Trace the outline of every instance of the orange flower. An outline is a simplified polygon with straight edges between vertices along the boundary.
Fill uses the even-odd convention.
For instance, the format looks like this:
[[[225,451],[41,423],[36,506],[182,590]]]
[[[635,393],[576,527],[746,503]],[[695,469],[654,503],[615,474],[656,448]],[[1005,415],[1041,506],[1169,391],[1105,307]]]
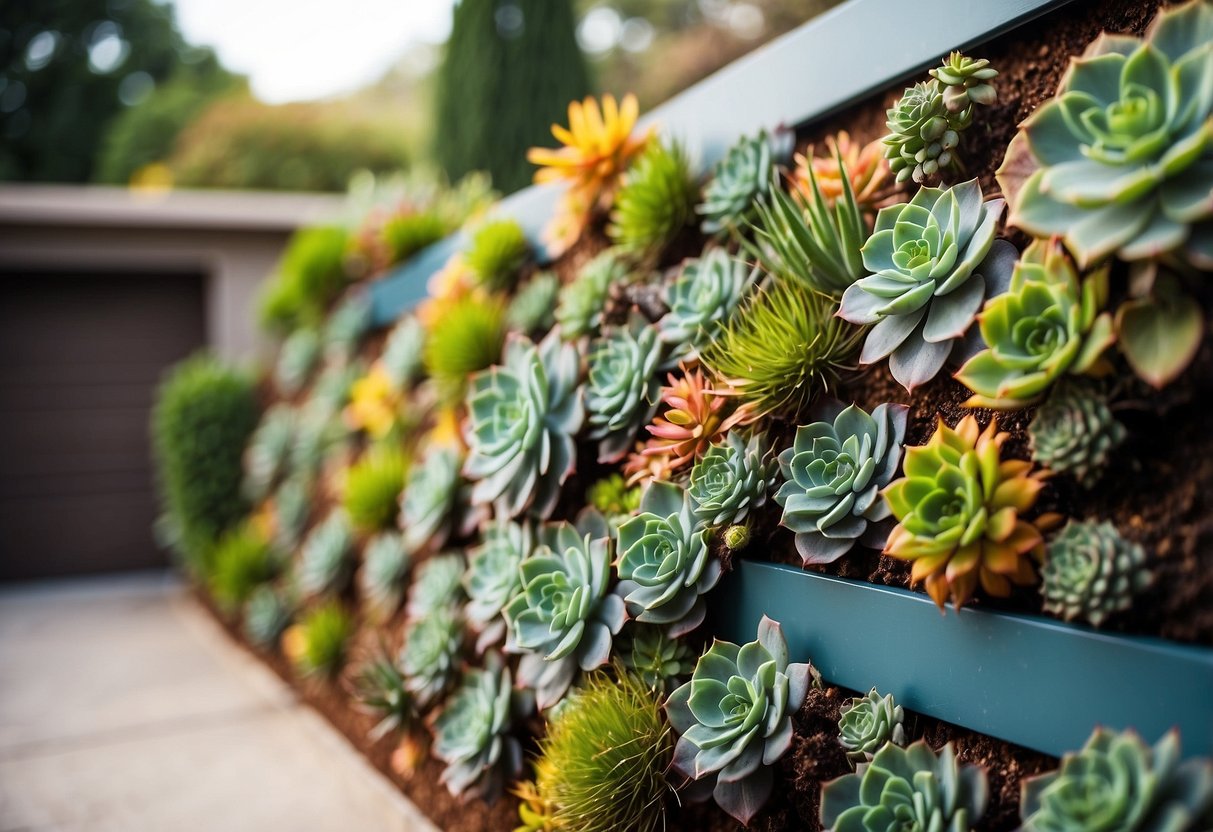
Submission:
[[[668,457],[667,471],[675,471],[691,464],[731,428],[750,419],[752,407],[748,404],[740,407],[730,413],[731,404],[729,397],[720,395],[707,389],[705,377],[700,369],[689,372],[682,366],[682,377],[672,374],[668,376],[669,385],[662,389],[662,399],[668,409],[646,428],[652,436],[641,453],[645,457]]]
[[[796,168],[793,174],[794,183],[805,195],[811,195],[810,168],[816,176],[817,182],[825,201],[831,205],[843,192],[842,171],[838,162],[838,156],[842,159],[857,203],[864,208],[872,208],[880,197],[880,190],[889,171],[883,160],[883,144],[878,139],[862,147],[851,139],[847,132],[840,131],[836,136],[826,138],[827,154],[819,157],[812,156],[813,147],[809,147],[809,155],[799,154],[795,156]]]

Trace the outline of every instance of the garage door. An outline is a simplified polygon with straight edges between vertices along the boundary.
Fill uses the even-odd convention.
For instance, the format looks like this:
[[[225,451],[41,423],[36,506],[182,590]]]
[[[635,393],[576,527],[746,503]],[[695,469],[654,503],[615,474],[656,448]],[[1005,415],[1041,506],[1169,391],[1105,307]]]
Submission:
[[[165,562],[149,532],[156,514],[148,436],[148,422],[154,391],[164,369],[199,347],[204,341],[203,279],[200,275],[0,272],[0,581],[152,567]]]

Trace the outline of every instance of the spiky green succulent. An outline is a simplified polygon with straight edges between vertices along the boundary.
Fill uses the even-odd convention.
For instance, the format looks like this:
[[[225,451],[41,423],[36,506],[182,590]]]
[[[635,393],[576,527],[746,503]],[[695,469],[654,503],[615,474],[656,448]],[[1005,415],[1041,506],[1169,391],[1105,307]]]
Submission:
[[[334,509],[316,526],[310,531],[300,550],[297,574],[299,590],[306,596],[338,594],[346,587],[353,571],[353,534],[348,517],[342,509]]]
[[[714,168],[712,177],[704,189],[703,200],[694,210],[703,218],[701,229],[705,235],[739,231],[752,216],[754,202],[769,192],[779,155],[766,131],[762,130],[755,137],[742,137],[729,149],[726,155]]]
[[[463,396],[471,375],[492,366],[500,357],[505,336],[505,311],[500,299],[494,297],[486,298],[469,295],[443,305],[441,316],[434,322],[427,341],[423,358],[427,374],[435,383],[443,400],[452,403],[456,402]]]
[[[1213,766],[1208,759],[1195,758],[1182,761],[1178,732],[1170,730],[1151,748],[1132,730],[1120,732],[1097,727],[1081,751],[1064,755],[1059,769],[1026,780],[1021,787],[1020,812],[1023,832],[1071,832],[1100,829],[1140,832],[1176,832],[1209,828],[1213,817]]]
[[[466,565],[463,555],[456,551],[431,557],[416,567],[414,578],[409,590],[406,612],[411,619],[424,617],[436,609],[458,606],[463,600],[463,582]]]
[[[334,308],[325,324],[322,335],[325,355],[329,361],[348,362],[355,354],[363,337],[369,331],[372,321],[370,299],[362,294],[355,294],[348,297]]]
[[[411,559],[400,533],[383,532],[374,536],[365,547],[362,567],[358,575],[361,594],[373,619],[384,620],[395,612],[400,603]]]
[[[719,386],[750,407],[755,415],[781,414],[793,420],[830,389],[849,368],[864,332],[836,315],[836,305],[830,298],[794,281],[778,281],[755,292],[742,309],[704,350],[701,359],[719,381]]]
[[[361,710],[380,719],[368,733],[369,739],[374,742],[391,733],[409,725],[417,716],[412,697],[405,687],[405,677],[393,658],[384,651],[365,661],[353,676],[350,685],[350,692]]]
[[[757,273],[741,259],[733,257],[724,248],[709,248],[701,258],[686,260],[678,276],[666,289],[666,303],[670,310],[658,322],[662,342],[670,346],[672,363],[696,358],[700,349],[709,344],[736,311],[746,293],[753,286]]]
[[[970,832],[984,812],[988,801],[988,782],[984,769],[973,765],[959,765],[950,742],[937,754],[922,740],[903,748],[889,741],[876,751],[872,760],[855,773],[845,775],[824,785],[821,799],[820,818],[823,828],[836,832],[870,832],[896,829],[911,832]]]
[[[603,534],[582,533],[566,521],[548,525],[539,532],[539,545],[520,565],[522,589],[503,610],[507,620],[506,651],[523,655],[519,663],[518,683],[535,690],[537,705],[543,710],[561,700],[579,667],[588,672],[606,663],[610,655],[613,635],[619,632],[627,615],[621,597],[608,593],[611,575],[609,539]]]
[[[695,515],[706,525],[716,527],[744,522],[752,510],[765,505],[769,491],[774,487],[779,465],[771,454],[771,447],[764,433],[756,432],[744,439],[737,430],[726,434],[724,443],[713,445],[692,467],[688,491]]]
[[[406,547],[412,552],[441,548],[450,532],[459,492],[461,456],[457,449],[443,446],[432,446],[421,462],[412,466],[401,496],[400,522]]]
[[[492,801],[499,797],[506,783],[515,780],[521,773],[523,760],[521,743],[510,732],[515,715],[524,710],[519,701],[522,697],[514,690],[510,670],[495,652],[487,657],[484,668],[470,671],[434,721],[434,755],[447,764],[439,779],[453,796],[469,795]]]
[[[858,541],[875,548],[882,547],[889,528],[884,523],[891,511],[879,494],[896,473],[902,452],[908,412],[907,406],[885,403],[878,406],[869,414],[854,404],[842,410],[836,403],[822,409],[823,419],[798,428],[793,445],[778,456],[779,467],[785,481],[773,499],[784,508],[780,523],[795,532],[798,551],[806,564],[831,563],[848,552]]]
[[[1017,254],[1009,243],[994,240],[997,224],[1005,203],[1001,198],[983,202],[981,187],[975,179],[947,188],[920,188],[908,203],[885,207],[878,213],[875,229],[861,250],[865,268],[871,273],[846,289],[838,315],[854,323],[875,326],[867,333],[859,363],[871,364],[888,357],[893,376],[909,391],[934,378],[947,360],[955,342],[965,334],[985,299],[1006,290]]]
[[[453,683],[458,672],[460,656],[464,640],[463,621],[458,609],[450,604],[431,608],[424,616],[410,618],[404,632],[404,644],[399,657],[399,666],[405,678],[405,686],[419,708],[425,708],[436,701],[445,690]]]
[[[674,770],[699,782],[698,789],[706,792],[709,787],[718,805],[745,826],[771,794],[773,783],[771,766],[790,748],[793,736],[792,716],[801,708],[809,687],[810,664],[790,663],[786,641],[779,624],[764,615],[758,627],[758,640],[741,646],[717,639],[698,661],[691,679],[672,693],[665,705],[671,725],[679,735],[672,762]]]
[[[649,423],[656,411],[660,396],[661,382],[657,372],[664,350],[657,329],[637,313],[632,313],[626,325],[604,328],[603,334],[594,340],[589,351],[587,380],[584,395],[589,438],[599,441],[599,462],[608,463],[618,461],[630,450],[641,427]]]
[[[503,610],[521,588],[520,564],[532,553],[535,543],[531,524],[508,521],[498,521],[485,530],[482,543],[469,551],[469,565],[463,580],[469,600],[466,609],[467,620],[478,633],[477,650],[482,652],[505,636],[505,622]]]
[[[312,510],[310,479],[306,476],[297,474],[289,477],[275,491],[273,499],[275,522],[274,539],[279,548],[284,551],[293,551],[299,543]]]
[[[1057,240],[1052,242],[1036,241],[1025,251],[1014,270],[1008,291],[989,300],[978,317],[980,331],[987,348],[973,355],[956,374],[956,378],[974,392],[966,405],[1007,410],[1020,409],[1039,400],[1046,389],[1064,374],[1082,374],[1092,370],[1114,338],[1112,315],[1104,310],[1108,292],[1108,270],[1105,266],[1080,279]]]
[[[418,252],[445,237],[452,230],[450,222],[435,210],[395,214],[384,223],[379,234],[386,249],[385,255],[388,265],[399,263],[409,259]]]
[[[297,626],[299,646],[295,659],[296,666],[304,675],[316,675],[332,678],[336,676],[345,662],[348,646],[354,630],[354,620],[335,598],[308,611]]]
[[[603,312],[611,287],[626,282],[629,276],[627,264],[614,252],[607,250],[598,255],[583,266],[572,281],[560,288],[555,314],[563,337],[570,340],[596,333],[601,324]]]
[[[279,571],[282,564],[279,554],[261,532],[252,523],[246,523],[227,532],[219,541],[212,555],[208,579],[210,589],[219,605],[227,611],[237,611],[259,586],[273,579]]]
[[[701,625],[706,612],[703,596],[717,583],[721,574],[721,563],[709,552],[705,524],[696,516],[690,495],[678,485],[655,480],[642,495],[639,514],[620,524],[618,531],[618,572],[621,579],[617,591],[623,597],[629,612],[638,622],[668,625],[671,635],[679,636]]]
[[[694,668],[696,658],[684,640],[670,636],[665,628],[656,625],[634,624],[629,627],[630,631],[620,651],[620,658],[624,666],[649,688],[663,694],[682,678],[690,675]]]
[[[962,112],[973,105],[989,106],[995,102],[997,95],[995,87],[991,82],[998,74],[987,59],[975,59],[967,57],[955,50],[944,61],[942,66],[930,70],[929,74],[944,86],[944,103],[949,112]]]
[[[284,403],[278,403],[267,409],[256,429],[250,437],[245,454],[245,469],[243,490],[250,499],[256,501],[262,499],[274,486],[287,467],[295,438],[297,418],[295,409]]]
[[[580,365],[576,350],[552,333],[536,345],[523,335],[511,334],[507,340],[502,363],[472,377],[467,402],[469,413],[465,433],[470,450],[462,472],[475,483],[470,498],[478,506],[493,503],[510,518],[526,512],[543,520],[553,511],[561,486],[576,466],[576,448],[573,438],[581,427],[585,415],[579,383]]]
[[[292,606],[288,601],[283,592],[267,584],[260,584],[251,594],[243,609],[243,631],[252,644],[263,649],[272,649],[277,643],[280,636],[290,623],[292,616]]]
[[[587,504],[602,514],[609,526],[616,526],[639,508],[643,488],[639,486],[630,486],[621,474],[613,473],[593,483],[587,491]]]
[[[306,384],[316,364],[320,354],[320,335],[311,327],[302,327],[295,330],[283,341],[275,368],[275,381],[280,391],[285,395],[290,396],[300,391]]]
[[[506,323],[510,329],[530,335],[546,333],[555,323],[555,314],[560,286],[559,278],[554,272],[545,271],[532,276],[517,292],[511,300],[506,313]]]
[[[896,704],[892,695],[880,696],[875,687],[865,696],[853,698],[841,710],[839,722],[839,740],[853,765],[871,761],[876,752],[887,743],[905,745],[906,739],[903,726],[904,712],[902,707]]]
[[[401,494],[404,488],[408,465],[403,451],[396,446],[387,445],[370,449],[347,471],[343,499],[343,506],[353,526],[363,532],[381,531],[395,525],[398,513]]]
[[[486,222],[473,232],[470,245],[463,255],[464,262],[471,272],[478,284],[492,291],[509,291],[513,289],[518,279],[520,271],[531,250],[524,231],[516,221],[509,219],[499,219]]]
[[[415,317],[409,316],[399,322],[388,335],[380,361],[392,382],[400,389],[407,389],[417,378],[421,370],[426,334],[423,326]]]
[[[1046,400],[1038,409],[1028,428],[1034,460],[1054,472],[1072,474],[1083,486],[1090,487],[1099,479],[1111,459],[1112,453],[1127,438],[1128,432],[1109,408],[1106,395],[1097,381],[1084,379],[1068,379],[1056,385]]]
[[[1148,259],[1167,254],[1206,269],[1213,268],[1213,123],[1213,85],[1209,82],[1213,52],[1213,3],[1198,0],[1161,11],[1142,38],[1104,33],[1068,68],[1055,98],[1036,109],[1010,147],[998,177],[1005,193],[1012,194],[1011,223],[1036,236],[1061,235],[1082,268],[1113,254],[1124,260]],[[1025,169],[1034,171],[1022,182]]]
[[[978,64],[953,53],[943,67],[932,71],[933,78],[906,89],[896,104],[886,111],[888,135],[884,136],[885,156],[898,183],[912,179],[917,183],[957,172],[963,168],[959,154],[961,134],[971,126],[976,105],[992,102],[994,97],[993,86],[987,83],[992,76],[988,67],[974,68]],[[977,75],[990,75],[982,79]]]
[[[607,234],[620,250],[631,253],[654,256],[695,219],[694,207],[698,199],[698,189],[685,152],[677,142],[650,141],[624,175],[623,183],[616,196]]]
[[[1041,572],[1044,609],[1067,620],[1081,619],[1097,627],[1111,614],[1129,609],[1135,595],[1151,584],[1152,576],[1146,566],[1146,555],[1141,546],[1122,537],[1110,522],[1071,521],[1048,543],[1046,560]]]

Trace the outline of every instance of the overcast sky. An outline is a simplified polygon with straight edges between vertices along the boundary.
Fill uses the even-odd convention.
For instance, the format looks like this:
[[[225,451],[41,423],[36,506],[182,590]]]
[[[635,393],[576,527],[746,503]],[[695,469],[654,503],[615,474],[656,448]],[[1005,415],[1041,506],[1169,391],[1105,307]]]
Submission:
[[[443,42],[449,32],[453,0],[174,0],[179,24],[188,42],[214,47],[225,67],[248,75],[255,95],[270,103],[312,99],[350,91],[377,79],[412,42]]]

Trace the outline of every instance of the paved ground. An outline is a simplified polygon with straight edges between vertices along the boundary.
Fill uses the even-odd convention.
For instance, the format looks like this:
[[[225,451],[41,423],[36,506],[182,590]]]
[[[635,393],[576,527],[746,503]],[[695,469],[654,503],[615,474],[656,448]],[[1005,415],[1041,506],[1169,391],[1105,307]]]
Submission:
[[[164,574],[0,588],[0,832],[63,830],[97,832],[192,832],[196,830],[322,832],[326,830],[403,830],[431,832],[434,828],[330,728],[269,671],[229,642],[215,623]]]

